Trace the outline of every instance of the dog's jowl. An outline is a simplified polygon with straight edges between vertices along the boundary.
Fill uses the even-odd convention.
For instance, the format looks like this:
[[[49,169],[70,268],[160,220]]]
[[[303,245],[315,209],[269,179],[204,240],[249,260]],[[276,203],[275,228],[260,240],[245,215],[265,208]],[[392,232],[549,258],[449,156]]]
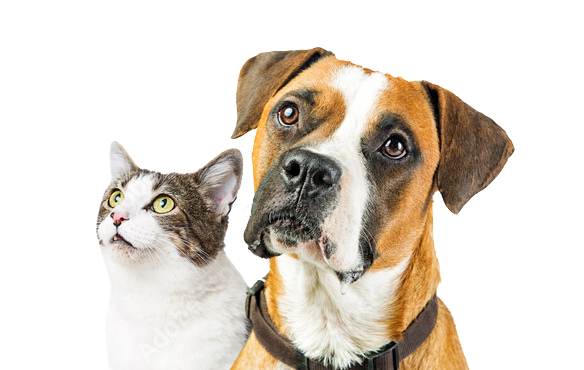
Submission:
[[[280,336],[301,354],[300,367],[312,362],[323,368],[344,368],[384,364],[382,358],[366,359],[393,342],[398,342],[393,355],[404,368],[465,369],[466,363],[451,315],[443,302],[434,298],[440,278],[432,237],[432,196],[438,190],[451,212],[458,213],[471,197],[486,187],[498,174],[513,151],[513,145],[502,128],[449,91],[426,81],[410,82],[339,60],[331,52],[319,48],[311,50],[263,53],[249,60],[242,68],[237,91],[238,122],[233,137],[238,137],[257,127],[253,155],[255,194],[251,215],[244,237],[252,253],[270,259],[270,271],[264,288],[266,319],[272,322]],[[234,368],[274,368],[296,366],[268,344],[255,325],[254,330]],[[407,338],[418,337],[427,331],[415,345]]]

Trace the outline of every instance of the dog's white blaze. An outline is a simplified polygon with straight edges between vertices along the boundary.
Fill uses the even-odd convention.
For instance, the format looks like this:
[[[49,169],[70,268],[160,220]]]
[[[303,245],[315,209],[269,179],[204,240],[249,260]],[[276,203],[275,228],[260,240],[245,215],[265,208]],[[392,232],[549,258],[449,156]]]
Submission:
[[[360,270],[363,262],[359,247],[363,216],[366,212],[369,195],[369,185],[366,174],[365,160],[361,152],[360,142],[367,124],[371,120],[381,93],[390,88],[386,76],[380,73],[367,74],[362,68],[355,66],[345,66],[334,72],[331,84],[334,88],[341,92],[344,98],[346,109],[344,121],[329,139],[309,149],[321,154],[329,156],[337,160],[343,166],[343,173],[339,203],[331,215],[324,220],[322,227],[323,232],[337,246],[336,251],[327,262],[332,268],[338,271],[351,271]]]
[[[336,274],[328,268],[322,268],[313,264],[308,264],[287,255],[283,255],[277,258],[278,270],[286,283],[284,293],[278,303],[282,316],[287,328],[287,334],[298,348],[313,358],[322,358],[326,362],[341,368],[348,366],[352,361],[359,361],[359,355],[378,349],[391,340],[380,328],[381,323],[388,318],[388,313],[399,285],[401,275],[407,266],[409,257],[400,262],[397,266],[379,271],[366,273],[360,279],[353,283],[345,295],[340,294],[338,287],[339,283]]]

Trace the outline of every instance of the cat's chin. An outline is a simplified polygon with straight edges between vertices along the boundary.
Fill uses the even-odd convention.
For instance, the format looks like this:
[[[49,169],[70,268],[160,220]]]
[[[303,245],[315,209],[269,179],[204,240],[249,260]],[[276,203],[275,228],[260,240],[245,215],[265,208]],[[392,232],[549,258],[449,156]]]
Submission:
[[[112,249],[112,257],[119,261],[123,263],[135,263],[143,261],[147,256],[147,251],[144,249],[134,247],[131,243],[127,241],[118,234],[117,234],[110,240],[109,244]]]
[[[115,234],[111,240],[110,243],[113,244],[118,244],[123,246],[128,247],[135,249],[137,249],[130,243],[120,235],[119,234]]]

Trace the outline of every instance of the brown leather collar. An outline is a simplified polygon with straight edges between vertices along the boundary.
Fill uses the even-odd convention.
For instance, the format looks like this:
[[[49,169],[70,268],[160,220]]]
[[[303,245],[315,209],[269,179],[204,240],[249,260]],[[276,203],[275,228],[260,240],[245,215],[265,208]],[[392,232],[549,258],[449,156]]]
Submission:
[[[265,278],[260,280],[249,290],[246,305],[246,312],[248,317],[252,322],[254,333],[261,345],[275,358],[293,368],[305,370],[323,370],[334,369],[331,365],[326,366],[317,360],[309,359],[298,349],[292,343],[289,339],[280,334],[268,315],[265,296],[263,292]],[[377,351],[363,357],[363,363],[350,366],[347,370],[367,369],[369,370],[378,369],[399,370],[399,362],[415,351],[428,337],[434,328],[437,319],[438,309],[437,295],[434,295],[417,317],[402,334],[403,338],[396,342],[392,341]]]

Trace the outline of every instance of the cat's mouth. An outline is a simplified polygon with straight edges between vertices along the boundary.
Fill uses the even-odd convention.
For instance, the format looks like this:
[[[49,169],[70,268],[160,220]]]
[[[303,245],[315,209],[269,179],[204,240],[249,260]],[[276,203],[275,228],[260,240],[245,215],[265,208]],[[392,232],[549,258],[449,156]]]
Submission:
[[[133,245],[126,240],[120,235],[116,233],[113,237],[111,241],[112,245],[114,243],[119,243],[123,245],[128,246],[132,248],[136,248]]]

